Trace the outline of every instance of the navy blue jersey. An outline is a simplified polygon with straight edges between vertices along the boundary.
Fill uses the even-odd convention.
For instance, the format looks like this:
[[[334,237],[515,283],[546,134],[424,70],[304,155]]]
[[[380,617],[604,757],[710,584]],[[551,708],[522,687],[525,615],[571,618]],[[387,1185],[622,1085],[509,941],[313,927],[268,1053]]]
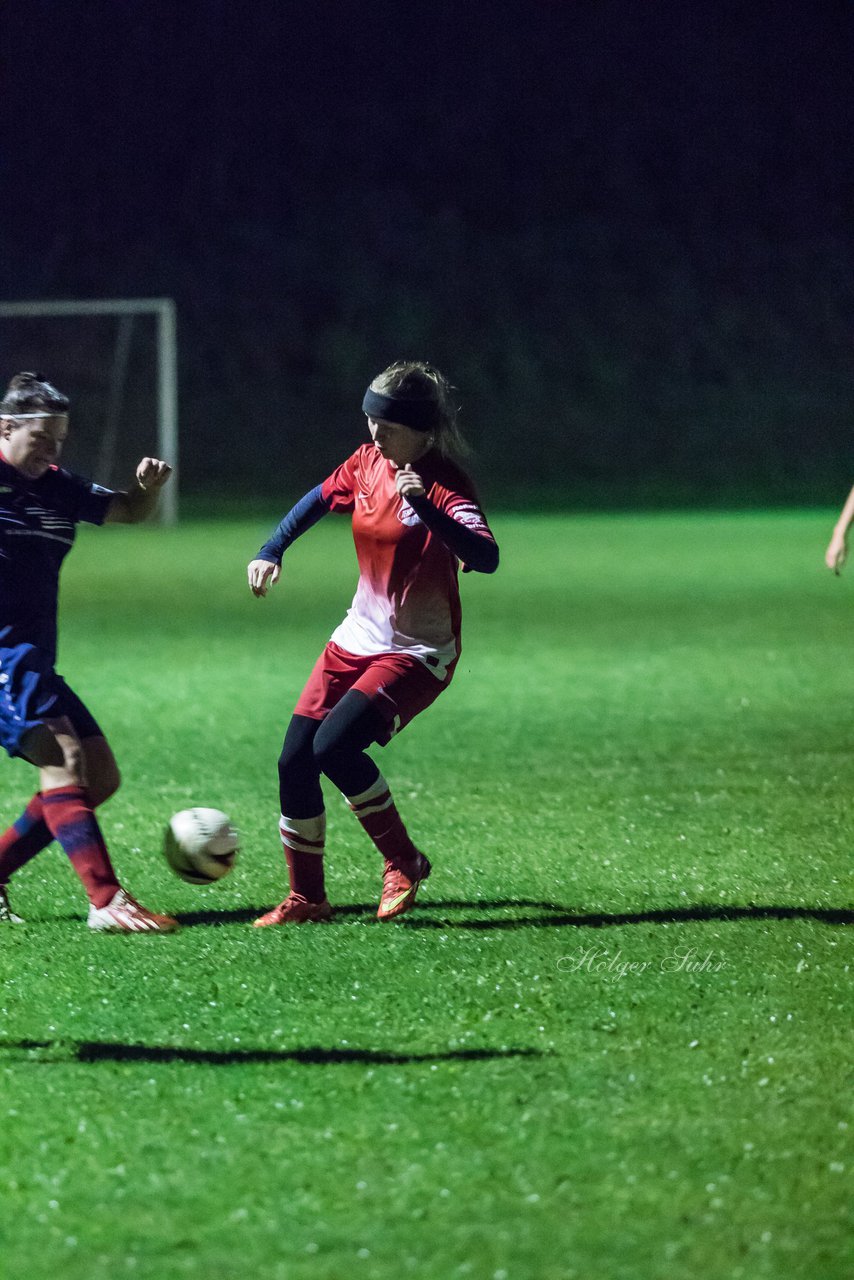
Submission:
[[[77,522],[103,523],[114,492],[58,467],[52,467],[39,479],[30,479],[0,458],[0,646],[9,648],[22,644],[32,644],[44,650],[55,660],[56,652],[59,575],[62,563],[74,542]]]

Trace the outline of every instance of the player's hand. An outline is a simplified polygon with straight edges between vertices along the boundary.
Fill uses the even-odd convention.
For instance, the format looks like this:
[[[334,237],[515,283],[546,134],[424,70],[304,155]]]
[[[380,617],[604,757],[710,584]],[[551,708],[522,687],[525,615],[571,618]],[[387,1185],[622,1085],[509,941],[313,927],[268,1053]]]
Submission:
[[[172,472],[172,467],[164,461],[155,458],[145,457],[139,463],[136,469],[136,479],[139,486],[143,491],[159,490],[168,480]]]
[[[846,534],[834,532],[825,554],[825,562],[828,568],[838,575],[846,562],[848,549]]]
[[[399,495],[404,498],[417,497],[424,495],[426,491],[421,477],[415,472],[409,463],[398,469],[395,475],[395,484]]]
[[[274,585],[279,579],[281,572],[281,565],[261,559],[255,559],[248,566],[248,580],[249,586],[255,596],[260,597],[266,596],[268,587]]]

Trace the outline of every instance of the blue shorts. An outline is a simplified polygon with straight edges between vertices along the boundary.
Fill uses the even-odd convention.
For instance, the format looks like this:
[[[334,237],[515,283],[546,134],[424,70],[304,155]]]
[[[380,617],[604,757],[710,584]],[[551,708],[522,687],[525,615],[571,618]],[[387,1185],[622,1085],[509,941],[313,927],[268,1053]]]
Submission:
[[[10,648],[0,647],[0,744],[10,756],[20,756],[20,741],[26,733],[49,719],[68,717],[80,739],[103,735],[103,732],[84,704],[56,672],[50,654],[28,643]]]

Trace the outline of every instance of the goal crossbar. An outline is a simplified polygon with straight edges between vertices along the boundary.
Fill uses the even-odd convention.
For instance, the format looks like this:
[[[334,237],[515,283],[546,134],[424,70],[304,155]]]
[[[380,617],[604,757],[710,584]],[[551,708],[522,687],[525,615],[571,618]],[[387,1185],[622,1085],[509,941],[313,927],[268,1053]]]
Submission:
[[[162,491],[160,514],[164,524],[174,524],[178,517],[178,432],[176,310],[174,301],[169,298],[132,298],[108,300],[51,300],[0,302],[0,317],[123,316],[150,314],[157,318],[158,454],[171,463],[174,473],[172,480]]]

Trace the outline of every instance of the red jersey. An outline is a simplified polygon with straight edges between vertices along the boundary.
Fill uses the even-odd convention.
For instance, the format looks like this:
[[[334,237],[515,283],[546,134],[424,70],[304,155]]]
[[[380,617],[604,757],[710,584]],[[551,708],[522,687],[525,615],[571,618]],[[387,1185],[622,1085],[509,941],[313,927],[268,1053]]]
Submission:
[[[373,444],[364,444],[322,484],[322,495],[331,511],[352,513],[352,526],[360,576],[353,604],[330,639],[352,654],[404,653],[419,659],[442,681],[459,655],[461,622],[457,557],[423,523],[395,487],[395,469]],[[493,540],[471,481],[456,464],[431,452],[416,463],[430,502],[450,517]]]

